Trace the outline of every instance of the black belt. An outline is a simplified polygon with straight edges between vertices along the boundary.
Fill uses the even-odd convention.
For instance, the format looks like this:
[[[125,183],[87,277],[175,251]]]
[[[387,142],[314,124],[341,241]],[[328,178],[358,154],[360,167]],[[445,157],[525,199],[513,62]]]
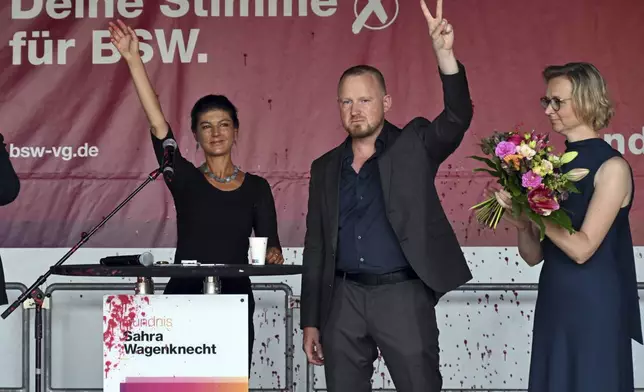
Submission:
[[[411,269],[406,269],[390,273],[380,274],[356,273],[349,273],[341,271],[336,271],[336,276],[364,285],[378,285],[399,283],[410,280],[419,279],[418,275]]]

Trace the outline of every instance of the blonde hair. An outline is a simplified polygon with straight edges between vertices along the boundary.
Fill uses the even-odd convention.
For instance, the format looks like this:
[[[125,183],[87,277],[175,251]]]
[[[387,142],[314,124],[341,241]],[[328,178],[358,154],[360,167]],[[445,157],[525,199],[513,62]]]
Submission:
[[[608,91],[606,83],[601,74],[595,66],[589,63],[583,62],[576,62],[563,65],[552,65],[545,68],[542,74],[546,82],[558,77],[565,77],[572,83],[572,94],[573,110],[577,117],[584,123],[591,126],[596,132],[608,126],[615,112],[612,102],[608,95]]]

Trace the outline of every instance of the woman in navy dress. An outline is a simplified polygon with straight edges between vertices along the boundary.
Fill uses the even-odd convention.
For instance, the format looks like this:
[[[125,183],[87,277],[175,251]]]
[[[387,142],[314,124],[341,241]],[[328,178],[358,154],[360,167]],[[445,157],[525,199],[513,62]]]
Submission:
[[[624,158],[599,136],[598,131],[607,126],[613,114],[604,79],[593,65],[586,63],[573,63],[560,66],[549,66],[543,73],[547,86],[546,96],[540,99],[554,131],[566,137],[566,151],[578,151],[578,157],[563,167],[564,173],[576,167],[588,169],[589,174],[576,184],[581,193],[570,194],[560,207],[568,212],[576,232],[572,235],[559,226],[546,224],[546,238],[540,244],[537,227],[525,218],[515,220],[508,214],[503,214],[517,227],[520,256],[530,265],[537,265],[543,261],[535,313],[529,384],[529,392],[632,392],[634,388],[631,338],[642,345],[642,338],[633,245],[629,219],[635,189],[632,170]],[[511,205],[508,193],[496,191],[498,201],[509,209]]]

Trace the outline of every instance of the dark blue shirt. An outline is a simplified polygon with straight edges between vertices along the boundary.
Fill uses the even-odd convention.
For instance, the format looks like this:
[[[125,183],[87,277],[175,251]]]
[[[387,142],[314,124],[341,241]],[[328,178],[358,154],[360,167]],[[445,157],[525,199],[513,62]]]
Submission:
[[[366,161],[358,173],[351,167],[354,159],[350,137],[345,143],[342,160],[339,196],[339,221],[337,261],[336,268],[344,272],[381,274],[393,272],[409,267],[398,240],[387,218],[378,165],[378,157],[383,154],[385,147],[384,128],[376,142],[376,153]]]

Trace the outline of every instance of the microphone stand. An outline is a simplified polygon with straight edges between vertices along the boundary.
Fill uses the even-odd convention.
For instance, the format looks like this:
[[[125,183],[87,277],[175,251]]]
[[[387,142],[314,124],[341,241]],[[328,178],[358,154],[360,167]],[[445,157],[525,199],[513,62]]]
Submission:
[[[2,319],[5,319],[28,299],[32,299],[35,304],[35,338],[36,342],[35,353],[35,367],[36,371],[35,378],[35,388],[36,392],[42,392],[42,334],[43,330],[42,319],[42,308],[45,298],[44,292],[39,288],[51,274],[51,268],[57,267],[61,265],[84,244],[110,219],[120,210],[137,194],[148,184],[156,179],[162,172],[162,168],[159,167],[149,174],[146,180],[140,185],[108,215],[88,233],[82,233],[80,241],[75,245],[56,263],[43,275],[42,275],[1,314]]]

